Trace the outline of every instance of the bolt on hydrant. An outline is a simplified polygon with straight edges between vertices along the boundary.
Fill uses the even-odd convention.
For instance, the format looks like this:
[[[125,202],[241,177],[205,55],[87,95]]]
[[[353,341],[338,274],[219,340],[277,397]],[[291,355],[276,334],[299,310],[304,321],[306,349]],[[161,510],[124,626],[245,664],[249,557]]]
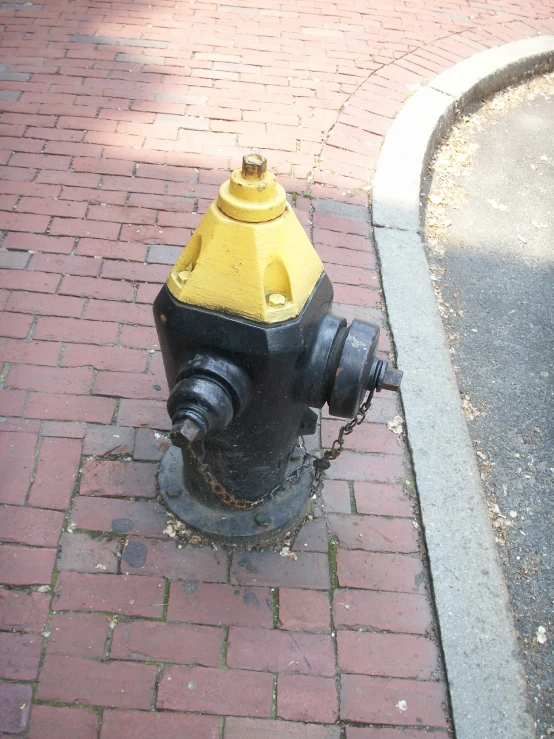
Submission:
[[[350,326],[332,313],[333,287],[310,241],[261,155],[244,156],[242,170],[235,170],[225,182],[175,264],[154,303],[154,315],[169,388],[168,411],[172,421],[171,446],[160,464],[159,483],[164,502],[176,517],[195,530],[218,540],[250,546],[274,541],[297,525],[308,511],[312,486],[312,463],[298,438],[316,432],[318,409],[327,403],[332,416],[354,419],[366,394],[383,389],[399,389],[401,374],[376,357],[379,327],[355,319]]]

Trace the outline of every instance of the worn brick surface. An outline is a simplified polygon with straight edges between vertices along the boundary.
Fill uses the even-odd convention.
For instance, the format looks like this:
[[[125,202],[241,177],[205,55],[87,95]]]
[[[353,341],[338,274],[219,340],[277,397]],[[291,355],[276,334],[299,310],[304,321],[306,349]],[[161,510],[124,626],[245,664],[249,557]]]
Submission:
[[[132,428],[107,425],[88,425],[84,439],[82,453],[85,455],[104,456],[113,455],[129,455],[133,453],[135,438],[135,430]]]
[[[158,739],[162,736],[166,739],[182,739],[189,736],[195,739],[219,739],[220,733],[220,725],[218,717],[208,716],[130,711],[116,711],[108,710],[104,712],[100,739],[135,739],[139,736],[143,739]]]
[[[196,577],[209,582],[224,582],[226,578],[227,562],[225,553],[219,550],[215,552],[212,548],[189,546],[180,550],[175,541],[129,537],[122,553],[121,571],[130,574],[142,574],[159,575],[174,580],[189,580]]]
[[[326,512],[351,513],[351,504],[349,484],[345,481],[325,480],[323,487],[322,496],[324,508]]]
[[[14,291],[8,300],[6,306],[6,310],[21,313],[27,313],[50,316],[71,317],[77,318],[81,315],[84,305],[84,300],[80,298],[55,295],[50,295],[42,294],[39,301],[32,292],[16,292]],[[60,276],[52,275],[48,275],[48,279],[52,287],[51,292],[53,292]],[[56,281],[55,284],[52,278]]]
[[[162,430],[168,430],[171,426],[167,413],[166,403],[159,401],[149,400],[121,399],[120,404],[119,411],[117,419],[119,424],[133,426],[141,428],[150,428]]]
[[[321,518],[309,521],[302,526],[295,540],[293,549],[296,551],[315,552],[328,552],[328,534],[326,525],[324,520]]]
[[[328,559],[324,553],[299,552],[296,559],[280,556],[278,552],[266,551],[255,551],[253,552],[236,552],[233,556],[233,561],[231,571],[231,582],[244,585],[266,585],[278,587],[288,587],[309,588],[325,590],[329,588],[329,578]]]
[[[400,485],[388,485],[382,484],[357,482],[354,486],[354,492],[356,507],[358,513],[388,516],[399,516],[408,517],[413,515],[413,505],[412,503]]]
[[[32,688],[29,684],[7,683],[0,683],[0,732],[8,734],[21,734],[25,731],[27,724],[31,706],[32,694]]]
[[[79,708],[54,707],[47,705],[34,705],[32,712],[29,730],[29,739],[58,739],[62,736],[83,739],[96,739],[99,721],[95,712]]]
[[[81,422],[63,421],[44,421],[41,425],[41,434],[45,437],[57,437],[66,438],[83,439],[86,432],[86,424]]]
[[[324,676],[333,676],[335,671],[333,646],[329,635],[308,634],[278,630],[257,629],[230,627],[227,654],[227,664],[232,667],[265,671],[296,673]]]
[[[347,631],[342,631],[337,634],[338,654],[338,664],[343,672],[370,675],[390,676],[408,678],[431,679],[436,672],[438,664],[438,652],[434,643],[425,637],[400,634],[387,634]]]
[[[412,730],[408,729],[372,728],[348,727],[346,730],[346,739],[421,739],[421,732],[416,729]],[[445,739],[445,733],[429,731],[424,734],[425,739]]]
[[[339,549],[337,553],[337,572],[340,586],[411,593],[424,592],[424,583],[422,563],[419,558],[392,554],[372,553]]]
[[[55,654],[65,656],[95,658],[99,659],[103,657],[110,624],[108,617],[104,615],[83,613],[55,613],[52,618],[46,650],[47,654]]]
[[[340,715],[343,720],[363,723],[416,726],[420,724],[436,727],[446,726],[444,707],[446,697],[443,685],[439,683],[408,680],[387,679],[357,675],[343,674],[341,682],[341,700]],[[406,702],[405,710],[400,710],[398,705],[401,700]]]
[[[391,519],[373,516],[352,516],[341,514],[330,514],[328,518],[331,533],[345,549],[357,549],[378,552],[395,552],[410,553],[418,551],[418,539],[416,530],[410,520],[395,518]]]
[[[3,481],[0,491],[0,502],[18,505],[24,503],[34,466],[34,454],[38,435],[29,433],[11,433],[0,430],[0,466],[3,471]]]
[[[0,413],[6,416],[19,416],[23,411],[27,397],[25,390],[18,390],[11,388],[2,388],[2,392],[0,394]]]
[[[128,496],[153,498],[156,494],[155,477],[157,469],[155,465],[143,463],[112,461],[103,461],[87,460],[82,467],[80,494],[85,495],[112,496],[124,497]]]
[[[35,476],[29,497],[29,505],[64,510],[68,506],[78,473],[82,444],[81,440],[49,438],[43,441],[39,452]]]
[[[5,417],[0,420],[2,426],[2,430],[7,433],[33,433],[38,434],[41,429],[41,421],[30,419],[25,419],[14,417]]]
[[[170,446],[170,442],[167,436],[161,435],[157,432],[151,429],[137,429],[134,451],[134,459],[144,461],[159,461]]]
[[[158,690],[157,707],[166,710],[174,710],[234,716],[270,716],[271,710],[273,680],[271,675],[244,670],[227,670],[199,667],[185,668],[172,666],[163,670]]]
[[[45,510],[16,506],[0,506],[0,541],[21,543],[35,546],[56,547],[58,542],[64,518],[61,512]]]
[[[30,395],[25,408],[25,416],[30,418],[85,421],[93,423],[110,423],[115,407],[115,401],[107,398],[62,394],[35,392]]]
[[[150,501],[134,501],[118,499],[85,497],[76,497],[71,512],[71,521],[76,527],[93,531],[103,531],[124,534],[132,534],[152,537],[165,538],[163,531],[167,526],[165,510],[161,505]]]
[[[37,676],[43,638],[35,635],[0,632],[0,678],[12,680],[33,680]]]
[[[25,314],[14,314],[10,315],[4,314],[0,316],[0,335],[6,337],[22,339],[27,336],[33,322],[33,317]],[[19,252],[8,252],[16,255]]]
[[[367,590],[347,590],[339,589],[334,592],[333,601],[334,622],[337,627],[358,628],[368,627],[386,631],[425,634],[432,623],[432,615],[428,599],[425,595]]]
[[[285,720],[326,723],[330,724],[335,722],[338,716],[338,703],[336,683],[333,678],[283,674],[279,676],[277,690],[278,699],[277,706],[277,715]]]
[[[16,590],[0,589],[0,629],[11,631],[27,631],[38,632],[44,629],[48,617],[50,601],[50,594],[35,591],[21,592]]]
[[[28,547],[5,544],[0,546],[0,582],[6,585],[42,585],[49,584],[51,580],[56,557],[56,549]]]
[[[116,625],[114,632],[110,654],[113,659],[144,661],[172,662],[182,664],[195,664],[214,667],[219,666],[221,649],[223,641],[223,630],[207,626],[169,624],[141,621]]]
[[[175,582],[171,584],[168,611],[168,621],[231,626],[245,626],[273,628],[273,599],[269,588],[229,586],[224,584],[206,583],[191,580],[186,582]]]
[[[282,628],[289,631],[300,631],[326,633],[330,633],[330,608],[329,597],[327,593],[317,591],[279,588],[279,621]]]
[[[150,708],[153,697],[156,674],[156,667],[152,665],[142,665],[119,662],[98,662],[94,660],[75,657],[64,657],[48,654],[45,658],[36,695],[42,700],[55,701],[66,703],[85,703],[110,707],[131,708],[146,710]]]
[[[35,390],[55,393],[60,392],[65,392],[79,394],[87,394],[92,384],[92,370],[79,368],[71,369],[40,367],[25,365],[11,365],[6,380],[6,387],[28,390]]]
[[[122,372],[143,372],[146,365],[147,354],[143,351],[118,347],[96,346],[85,344],[74,343],[66,346],[61,361],[61,366],[79,367],[87,364],[98,370],[106,370]],[[104,332],[107,331],[105,322],[98,322]],[[107,322],[110,333],[112,324]],[[94,323],[93,320],[87,323]]]
[[[157,346],[158,338],[154,329],[150,327],[138,326],[134,326],[122,325],[120,335],[120,343],[125,347],[144,349],[150,349]],[[170,263],[173,264],[175,260]]]
[[[274,721],[254,719],[240,719],[231,717],[225,721],[224,739],[257,739],[262,736],[266,739],[340,739],[340,726],[325,726],[285,721]]]
[[[38,318],[33,335],[37,339],[66,341],[104,345],[113,344],[117,341],[118,324],[112,322],[90,321],[73,318],[53,318],[45,316]],[[74,352],[70,350],[71,344],[65,349],[64,356],[71,356]]]
[[[368,481],[382,483],[397,483],[405,474],[406,470],[402,455],[393,454],[368,454],[353,452],[347,450],[337,459],[327,473],[330,479],[338,479],[360,481]]]
[[[162,614],[163,600],[163,582],[162,578],[111,575],[105,574],[96,575],[71,572],[62,572],[58,577],[53,605],[56,610],[105,611],[123,615],[159,618]]]
[[[57,364],[61,348],[61,343],[54,341],[25,341],[13,339],[3,339],[2,342],[3,361],[10,362],[28,363],[31,362],[38,365],[53,366]]]
[[[86,534],[74,533],[63,533],[61,537],[59,554],[57,562],[57,569],[94,573],[102,572],[115,573],[118,568],[118,556],[121,542],[117,539],[96,539]]]
[[[25,390],[9,388],[2,388],[0,395],[0,413],[7,416],[18,416],[22,414],[24,409],[27,397],[27,393]]]
[[[348,440],[348,448],[358,451],[391,454],[404,454],[404,447],[398,436],[388,429],[385,425],[372,423],[362,424],[355,434],[351,435]],[[322,445],[329,448],[336,437],[342,422],[325,419],[322,424]]]

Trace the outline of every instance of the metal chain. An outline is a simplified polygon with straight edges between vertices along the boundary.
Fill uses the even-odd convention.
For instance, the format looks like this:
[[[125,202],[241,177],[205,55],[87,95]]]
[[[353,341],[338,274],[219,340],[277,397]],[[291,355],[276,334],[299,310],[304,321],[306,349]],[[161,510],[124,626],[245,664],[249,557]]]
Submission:
[[[316,494],[322,482],[325,471],[331,466],[331,462],[337,459],[343,451],[344,445],[344,437],[350,435],[356,427],[363,423],[372,404],[375,388],[374,386],[369,393],[367,398],[360,406],[354,418],[342,426],[330,449],[324,452],[323,456],[320,458],[307,452],[303,443],[304,450],[302,462],[270,495],[283,486],[287,486],[298,480],[306,468],[312,466],[311,493]],[[226,505],[245,510],[251,510],[262,501],[267,500],[268,496],[255,500],[238,499],[218,482],[209,467],[195,451],[192,444],[187,447],[198,463],[200,472],[210,487],[211,491]]]
[[[212,492],[226,505],[245,510],[250,510],[255,507],[259,501],[243,500],[238,499],[231,493],[226,490],[217,480],[211,471],[209,467],[195,451],[192,444],[188,444],[188,449],[192,455],[196,460],[198,464],[200,473],[209,485]]]
[[[322,483],[325,472],[331,466],[331,462],[337,459],[343,451],[344,445],[344,437],[349,435],[353,432],[355,428],[363,423],[372,404],[375,391],[375,385],[370,391],[366,400],[360,406],[354,418],[342,426],[339,430],[338,436],[333,442],[329,450],[325,451],[321,458],[314,457],[313,466],[314,470],[311,483],[312,492],[316,493]]]

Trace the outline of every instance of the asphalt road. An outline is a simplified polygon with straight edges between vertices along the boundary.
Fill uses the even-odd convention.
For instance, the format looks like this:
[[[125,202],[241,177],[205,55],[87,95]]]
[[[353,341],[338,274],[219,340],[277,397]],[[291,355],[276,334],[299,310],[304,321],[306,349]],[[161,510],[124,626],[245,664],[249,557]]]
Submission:
[[[526,95],[501,109],[479,112],[480,124],[471,128],[466,144],[477,144],[472,165],[453,175],[453,184],[466,193],[444,203],[445,227],[439,234],[439,249],[429,253],[430,262],[439,268],[437,283],[442,296],[447,331],[453,340],[453,356],[461,392],[468,395],[471,406],[482,412],[468,423],[482,471],[483,484],[491,503],[491,522],[495,529],[506,576],[539,739],[554,735],[554,359],[554,95],[538,95],[532,101]],[[536,640],[539,627],[546,629],[546,644]],[[435,176],[430,194],[438,189]]]

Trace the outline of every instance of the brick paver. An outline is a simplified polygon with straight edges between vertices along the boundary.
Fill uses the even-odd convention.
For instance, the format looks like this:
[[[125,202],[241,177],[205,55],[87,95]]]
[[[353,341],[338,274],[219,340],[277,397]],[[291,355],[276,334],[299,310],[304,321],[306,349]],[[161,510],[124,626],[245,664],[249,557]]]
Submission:
[[[342,315],[376,321],[386,328],[367,207],[374,165],[390,123],[410,94],[434,75],[476,52],[511,40],[554,31],[552,0],[519,3],[433,2],[345,4],[256,0],[234,0],[221,4],[184,0],[64,3],[48,0],[30,3],[1,2],[0,97],[0,336],[0,463],[1,467],[0,588],[0,732],[37,739],[74,735],[89,739],[193,736],[202,739],[340,739],[410,739],[421,734],[438,739],[448,730],[445,684],[434,629],[404,441],[386,426],[399,411],[395,397],[378,396],[367,422],[329,473],[315,520],[301,531],[288,558],[276,552],[228,552],[190,545],[179,548],[164,532],[167,517],[154,498],[156,465],[167,445],[166,385],[150,305],[175,258],[230,171],[252,146],[264,152],[335,283],[336,304]],[[324,412],[320,440],[328,446],[340,425]],[[389,352],[390,340],[384,329],[379,350]]]

